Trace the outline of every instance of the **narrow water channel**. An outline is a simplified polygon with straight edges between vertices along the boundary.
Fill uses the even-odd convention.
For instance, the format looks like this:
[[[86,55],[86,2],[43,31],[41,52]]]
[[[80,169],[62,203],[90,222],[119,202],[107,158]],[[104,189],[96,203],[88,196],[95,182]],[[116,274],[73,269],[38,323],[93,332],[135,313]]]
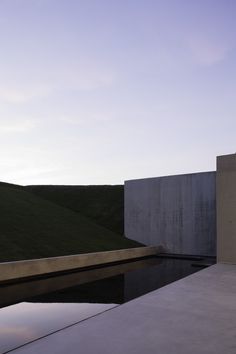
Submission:
[[[108,310],[114,307],[166,285],[202,269],[194,265],[192,260],[188,260],[153,257],[137,261],[76,272],[68,274],[3,286],[0,287],[0,354],[6,353],[37,339],[50,334]]]

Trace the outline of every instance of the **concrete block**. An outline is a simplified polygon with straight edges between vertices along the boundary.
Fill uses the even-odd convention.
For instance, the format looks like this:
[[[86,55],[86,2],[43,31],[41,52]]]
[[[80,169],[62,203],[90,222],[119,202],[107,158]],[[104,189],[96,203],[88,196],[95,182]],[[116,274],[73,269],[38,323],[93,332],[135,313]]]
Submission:
[[[125,235],[129,238],[138,241],[147,245],[162,245],[168,253],[215,256],[216,252],[216,179],[216,172],[207,172],[205,173],[200,173],[135,180],[125,181]]]
[[[236,154],[231,154],[217,157],[217,176],[216,180],[217,212],[217,258],[218,262],[227,263],[232,263],[236,264]]]

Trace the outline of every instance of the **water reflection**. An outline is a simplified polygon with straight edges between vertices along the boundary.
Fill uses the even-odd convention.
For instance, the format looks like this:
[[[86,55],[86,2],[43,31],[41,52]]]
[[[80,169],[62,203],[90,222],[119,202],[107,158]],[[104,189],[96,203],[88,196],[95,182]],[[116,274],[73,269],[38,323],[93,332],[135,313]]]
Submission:
[[[150,267],[147,269],[141,269],[132,271],[125,274],[124,289],[124,303],[144,294],[164,286],[175,281],[187,276],[202,269],[192,267],[192,261],[188,260],[170,259],[165,259],[157,265]]]
[[[39,280],[29,281],[24,283],[0,287],[0,306],[12,304],[17,302],[24,301],[23,302],[0,309],[0,354],[4,353],[9,350],[73,324],[125,302],[156,289],[199,270],[200,269],[192,266],[192,261],[187,260],[156,258],[149,258],[144,260],[84,271]]]
[[[93,282],[102,279],[106,279],[117,275],[121,275],[138,269],[147,268],[163,263],[163,259],[151,258],[143,260],[101,268],[77,272],[43,279],[5,286],[0,287],[0,307],[1,307],[29,299],[33,296],[37,296],[43,294],[70,288],[79,285]],[[94,300],[89,302],[98,302]],[[104,303],[108,301],[100,301]]]
[[[114,267],[110,275],[122,271],[122,274],[116,275],[112,277],[102,279],[88,282],[42,295],[37,296],[30,301],[41,302],[79,302],[102,303],[114,303],[121,304],[128,301],[182,278],[199,270],[200,269],[192,267],[192,261],[175,259],[162,259],[154,258],[140,262],[140,261],[128,264],[125,268],[119,268],[120,265]]]
[[[73,303],[68,304],[66,303],[30,303],[22,302],[22,303],[6,307],[0,310],[0,353],[4,353],[45,335],[49,334],[85,319],[107,310],[115,306],[115,304],[103,304]]]

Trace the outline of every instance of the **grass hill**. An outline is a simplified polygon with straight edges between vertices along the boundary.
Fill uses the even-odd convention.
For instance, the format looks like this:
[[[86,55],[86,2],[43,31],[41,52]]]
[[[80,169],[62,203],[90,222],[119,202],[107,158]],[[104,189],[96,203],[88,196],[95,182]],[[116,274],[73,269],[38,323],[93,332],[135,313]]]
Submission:
[[[0,183],[0,261],[4,261],[47,257],[81,253],[110,250],[140,246],[137,242],[130,240],[95,223],[90,219],[72,210],[42,198],[19,186],[4,183]]]
[[[71,186],[38,185],[34,186],[28,186],[25,188],[39,196],[54,202],[62,206],[83,214],[83,215],[92,219],[98,224],[112,231],[123,235],[124,231],[124,189],[123,185],[111,185]]]

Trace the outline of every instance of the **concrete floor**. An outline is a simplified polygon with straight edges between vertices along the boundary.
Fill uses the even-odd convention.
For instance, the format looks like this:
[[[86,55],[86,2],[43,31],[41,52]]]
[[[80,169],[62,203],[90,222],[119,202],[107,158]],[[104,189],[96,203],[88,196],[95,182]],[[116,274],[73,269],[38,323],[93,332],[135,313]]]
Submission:
[[[110,310],[102,314],[27,345],[14,351],[17,354],[39,354],[43,353],[58,354],[94,354],[135,354],[155,353],[166,354],[203,354],[207,353],[218,354],[236,354],[236,265],[217,264],[174,283]]]

